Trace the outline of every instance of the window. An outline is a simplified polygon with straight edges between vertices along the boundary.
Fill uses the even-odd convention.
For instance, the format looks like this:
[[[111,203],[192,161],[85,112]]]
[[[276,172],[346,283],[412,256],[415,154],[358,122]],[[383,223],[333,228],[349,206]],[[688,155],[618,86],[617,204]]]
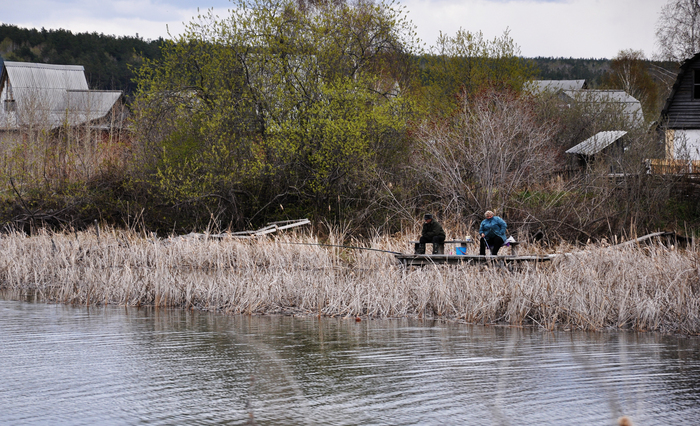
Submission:
[[[700,100],[700,69],[697,69],[693,70],[693,99],[698,100]]]
[[[12,112],[16,111],[16,105],[14,100],[5,100],[4,103],[4,108],[5,112]]]

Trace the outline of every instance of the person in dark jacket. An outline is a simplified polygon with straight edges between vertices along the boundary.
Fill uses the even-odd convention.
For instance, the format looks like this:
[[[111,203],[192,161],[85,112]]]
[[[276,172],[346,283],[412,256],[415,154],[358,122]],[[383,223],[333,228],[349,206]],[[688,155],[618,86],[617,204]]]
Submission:
[[[507,224],[503,219],[497,216],[496,217],[492,211],[485,211],[485,219],[480,223],[479,234],[481,238],[480,245],[480,255],[485,255],[487,245],[492,255],[496,255],[507,239],[506,234]]]
[[[446,235],[440,224],[435,220],[431,214],[425,214],[423,227],[419,243],[415,244],[415,254],[425,254],[426,246],[427,243],[432,243],[433,250],[431,254],[438,254],[438,246],[444,243]]]

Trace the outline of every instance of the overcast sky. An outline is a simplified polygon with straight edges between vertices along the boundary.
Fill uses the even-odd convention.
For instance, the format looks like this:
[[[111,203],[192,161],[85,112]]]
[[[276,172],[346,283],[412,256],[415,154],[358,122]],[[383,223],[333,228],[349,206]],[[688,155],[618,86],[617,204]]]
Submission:
[[[612,58],[622,49],[642,50],[649,58],[656,50],[654,34],[660,9],[669,0],[402,0],[397,3],[406,7],[406,16],[416,25],[418,35],[428,47],[434,43],[440,31],[449,35],[461,28],[472,32],[481,31],[490,39],[501,35],[509,27],[511,36],[520,47],[522,56],[534,57]],[[204,10],[211,8],[220,16],[225,15],[231,4],[228,0],[0,0],[0,22],[27,28],[67,29],[73,32],[95,32],[114,35],[138,35],[146,39],[168,38],[167,29],[173,34],[180,34],[184,22],[189,22],[197,13],[197,8]]]

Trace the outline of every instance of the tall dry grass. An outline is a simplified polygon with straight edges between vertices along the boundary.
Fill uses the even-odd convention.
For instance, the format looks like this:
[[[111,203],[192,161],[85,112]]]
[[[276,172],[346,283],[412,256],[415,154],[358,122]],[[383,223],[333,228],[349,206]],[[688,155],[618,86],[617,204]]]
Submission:
[[[44,232],[30,238],[18,233],[0,237],[0,288],[18,293],[33,294],[46,301],[77,304],[149,305],[214,310],[236,314],[295,314],[337,316],[439,318],[477,323],[533,324],[550,329],[557,327],[588,330],[615,328],[695,334],[700,333],[700,266],[697,252],[672,250],[659,246],[640,248],[595,247],[583,252],[558,256],[551,263],[525,267],[511,273],[503,268],[479,266],[439,266],[408,270],[400,268],[390,253],[296,244],[318,242],[314,236],[290,235],[260,240],[175,238],[163,240],[142,238],[131,232],[110,230],[97,236],[95,232],[53,234]],[[408,238],[377,237],[369,243],[373,248],[408,252]],[[339,244],[337,234],[329,243]]]
[[[128,136],[122,127],[122,120],[126,113],[125,106],[117,103],[112,109],[110,113],[99,121],[74,124],[70,123],[90,111],[86,111],[81,114],[72,112],[61,126],[54,122],[44,109],[32,110],[31,117],[23,116],[27,122],[18,129],[0,131],[0,199],[12,199],[21,194],[22,198],[26,192],[41,190],[64,192],[69,187],[84,186],[92,180],[113,172],[126,170],[127,164]]]

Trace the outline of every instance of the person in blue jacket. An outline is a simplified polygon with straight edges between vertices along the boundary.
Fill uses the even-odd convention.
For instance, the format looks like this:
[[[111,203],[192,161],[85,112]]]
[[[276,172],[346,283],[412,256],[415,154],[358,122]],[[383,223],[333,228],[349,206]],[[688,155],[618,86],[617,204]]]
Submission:
[[[496,255],[507,239],[506,234],[507,225],[505,221],[491,211],[485,211],[485,219],[480,223],[479,234],[481,238],[480,245],[480,255],[486,255],[486,247],[489,247],[491,255]]]

